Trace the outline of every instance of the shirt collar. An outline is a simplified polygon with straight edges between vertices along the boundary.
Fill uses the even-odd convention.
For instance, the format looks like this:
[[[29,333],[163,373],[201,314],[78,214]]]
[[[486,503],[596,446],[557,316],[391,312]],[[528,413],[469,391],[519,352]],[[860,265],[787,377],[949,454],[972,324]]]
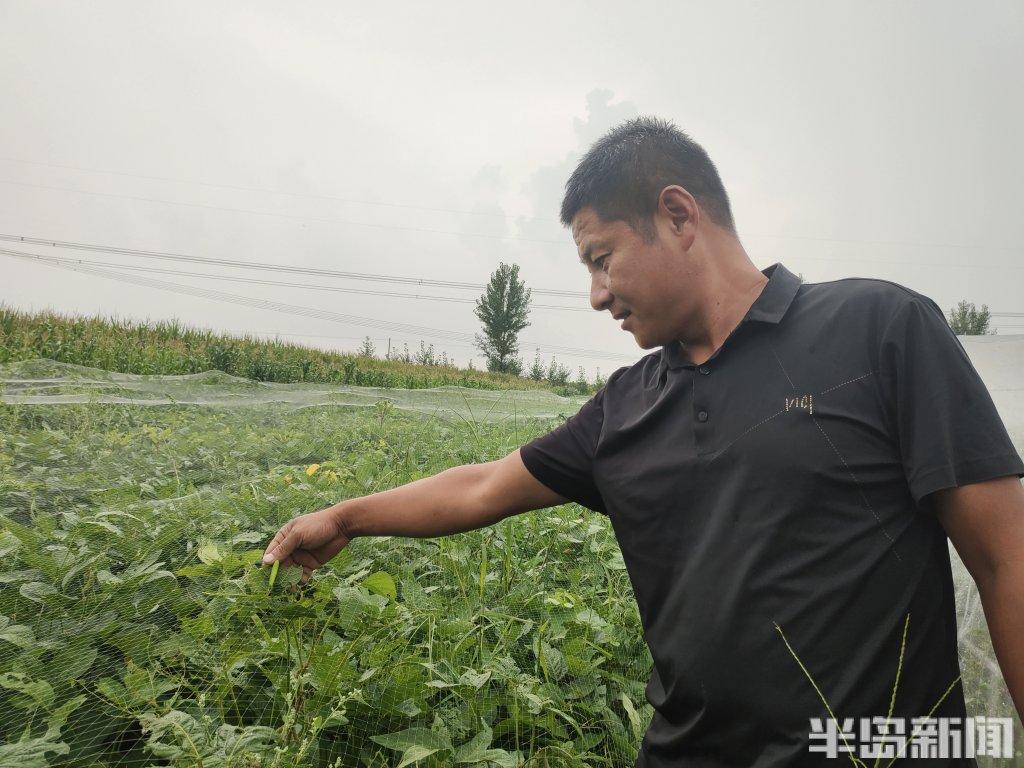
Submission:
[[[780,263],[775,263],[761,272],[770,279],[738,325],[751,321],[778,324],[786,313],[797,292],[802,281]],[[694,367],[686,355],[681,344],[674,343],[661,348],[661,368]]]

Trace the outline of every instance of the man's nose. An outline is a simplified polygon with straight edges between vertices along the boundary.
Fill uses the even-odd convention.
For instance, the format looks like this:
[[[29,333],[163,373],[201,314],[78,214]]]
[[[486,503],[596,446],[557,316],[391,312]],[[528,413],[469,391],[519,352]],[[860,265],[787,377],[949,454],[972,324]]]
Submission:
[[[592,275],[590,297],[590,302],[593,309],[598,311],[602,311],[609,308],[614,298],[608,289],[606,280],[607,276],[603,271],[597,270]]]

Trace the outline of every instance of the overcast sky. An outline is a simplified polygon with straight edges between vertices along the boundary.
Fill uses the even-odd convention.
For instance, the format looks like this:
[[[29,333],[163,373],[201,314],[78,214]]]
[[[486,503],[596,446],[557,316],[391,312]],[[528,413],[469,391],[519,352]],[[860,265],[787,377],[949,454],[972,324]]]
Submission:
[[[730,196],[742,243],[759,269],[780,262],[812,283],[859,275],[890,280],[923,292],[948,311],[961,298],[1003,313],[1024,313],[1022,228],[1024,195],[1024,6],[1019,2],[924,2],[396,3],[18,2],[0,0],[0,233],[205,257],[483,284],[500,261],[516,262],[531,287],[585,292],[589,283],[570,236],[556,221],[564,182],[588,145],[614,124],[640,114],[669,118],[710,152]],[[0,256],[0,301],[20,308],[159,319],[230,331],[279,332],[303,343],[352,350],[367,333],[382,347],[425,340],[465,365],[473,348],[425,333],[401,332],[194,297]],[[470,304],[314,290],[152,273],[146,279],[464,334],[479,330]],[[588,311],[534,310],[521,342],[528,362],[537,344],[590,351],[556,356],[562,363],[607,373],[643,354],[609,316],[592,312],[585,298],[535,296],[535,301]],[[325,286],[474,299],[474,291],[229,269],[147,258],[0,243],[0,247],[58,257]],[[1024,332],[1024,315],[996,317],[1000,335]]]

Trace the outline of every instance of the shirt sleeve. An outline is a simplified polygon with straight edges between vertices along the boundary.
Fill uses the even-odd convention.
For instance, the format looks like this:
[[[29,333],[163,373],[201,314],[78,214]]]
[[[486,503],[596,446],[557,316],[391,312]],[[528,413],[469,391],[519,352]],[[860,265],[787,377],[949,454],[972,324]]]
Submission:
[[[1009,475],[1024,476],[1024,465],[985,385],[937,304],[926,296],[914,295],[895,312],[883,334],[879,359],[880,379],[890,424],[896,436],[910,492],[918,506],[925,496],[937,490],[964,485]]]
[[[603,424],[603,404],[605,388],[602,388],[571,417],[552,431],[535,439],[520,448],[520,454],[524,464],[530,473],[543,484],[560,495],[602,514],[607,514],[604,502],[594,482],[593,463],[597,445]]]

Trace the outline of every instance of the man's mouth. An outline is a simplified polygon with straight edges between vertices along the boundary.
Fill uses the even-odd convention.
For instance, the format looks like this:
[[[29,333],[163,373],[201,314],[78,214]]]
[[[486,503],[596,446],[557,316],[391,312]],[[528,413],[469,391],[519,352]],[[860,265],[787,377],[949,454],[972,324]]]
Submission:
[[[616,316],[615,315],[615,319],[622,321],[620,327],[620,328],[624,329],[626,323],[631,315],[631,312],[628,311]]]

